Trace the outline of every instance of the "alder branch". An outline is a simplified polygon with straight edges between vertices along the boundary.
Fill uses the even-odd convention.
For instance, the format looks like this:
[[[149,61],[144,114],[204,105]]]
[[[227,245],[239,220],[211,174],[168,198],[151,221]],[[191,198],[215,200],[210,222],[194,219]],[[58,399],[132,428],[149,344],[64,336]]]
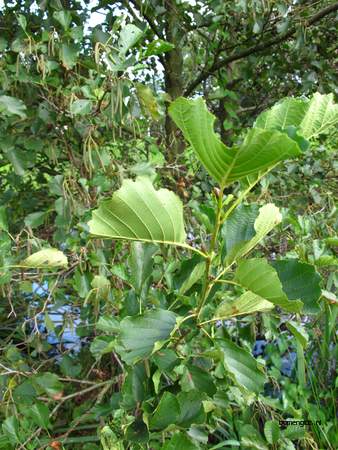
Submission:
[[[142,3],[137,0],[130,0],[130,4],[131,2],[137,10],[145,19],[156,36],[161,39],[165,39],[164,38],[162,34],[151,17],[146,13],[145,8],[146,8]]]
[[[294,25],[285,33],[280,36],[271,39],[263,43],[256,45],[235,53],[226,58],[215,62],[207,69],[202,70],[198,77],[187,86],[184,92],[184,96],[189,96],[200,83],[207,79],[207,78],[218,70],[232,62],[242,59],[252,54],[260,52],[285,41],[295,34],[297,29]],[[338,2],[337,2],[321,10],[306,21],[306,26],[311,26],[326,16],[338,10]]]

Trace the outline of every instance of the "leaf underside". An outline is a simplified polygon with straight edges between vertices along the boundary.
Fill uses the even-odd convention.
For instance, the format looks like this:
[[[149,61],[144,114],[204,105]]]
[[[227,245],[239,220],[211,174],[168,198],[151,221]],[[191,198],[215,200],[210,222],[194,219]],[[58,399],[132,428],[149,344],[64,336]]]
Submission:
[[[180,129],[211,176],[222,186],[226,185],[251,175],[256,174],[273,166],[280,161],[300,155],[301,151],[296,142],[289,138],[286,133],[282,133],[276,130],[267,130],[255,128],[250,130],[241,146],[229,148],[222,143],[214,131],[214,125],[215,117],[209,112],[203,99],[190,100],[180,97],[170,105],[169,114]]]
[[[92,218],[88,225],[92,235],[98,236],[103,238],[132,240],[137,241],[154,242],[185,246],[186,233],[184,229],[183,214],[183,206],[181,201],[174,193],[164,189],[155,190],[148,177],[139,177],[136,181],[128,180],[124,181],[121,188],[115,192],[110,200],[105,200],[101,202],[98,209],[93,211]]]

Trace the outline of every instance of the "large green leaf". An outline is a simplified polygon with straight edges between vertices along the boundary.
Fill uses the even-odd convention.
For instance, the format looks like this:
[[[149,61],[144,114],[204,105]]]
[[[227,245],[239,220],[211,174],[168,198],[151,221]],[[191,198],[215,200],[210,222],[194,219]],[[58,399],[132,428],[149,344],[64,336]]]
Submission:
[[[304,304],[303,312],[307,314],[317,314],[320,310],[318,302],[321,295],[321,289],[320,285],[322,280],[320,275],[316,271],[315,267],[310,264],[300,262],[295,259],[291,259],[287,260],[272,261],[271,264],[277,272],[279,278],[282,284],[283,291],[284,291],[290,300],[300,299]]]
[[[234,378],[239,385],[252,392],[258,393],[262,391],[266,380],[266,376],[258,367],[257,361],[255,359],[249,352],[227,339],[223,339],[218,341],[223,357],[223,363],[227,371],[231,373]]]
[[[235,280],[245,288],[274,304],[279,306],[291,312],[299,312],[304,304],[299,300],[289,300],[282,288],[282,285],[278,277],[276,270],[264,259],[255,258],[253,259],[245,260],[240,262],[235,274]]]
[[[175,100],[169,108],[169,114],[180,129],[210,174],[223,186],[240,179],[269,168],[282,160],[297,156],[300,152],[298,145],[284,133],[273,130],[263,130],[255,128],[249,131],[243,143],[240,147],[227,148],[220,140],[213,130],[215,118],[207,109],[204,100],[201,98],[190,100],[181,97]]]
[[[234,239],[232,242],[234,244],[226,258],[227,265],[247,254],[277,225],[282,221],[282,217],[278,208],[273,204],[270,203],[263,206],[259,209],[259,213],[255,221],[253,226],[255,233],[253,237],[247,241],[241,241],[234,243]],[[245,232],[245,236],[249,236],[253,233],[249,223],[248,228]],[[239,232],[243,232],[241,223],[239,226]],[[252,217],[247,217],[248,222],[247,223],[252,221]],[[235,237],[237,241],[239,235]],[[244,237],[244,233],[240,235]]]
[[[252,292],[248,291],[243,294],[237,299],[228,299],[221,303],[217,310],[215,314],[215,318],[222,320],[241,315],[245,315],[254,313],[256,312],[273,310],[274,304],[255,294]]]
[[[134,363],[139,360],[148,356],[150,356],[154,348],[155,343],[167,339],[174,328],[176,323],[176,315],[170,311],[158,309],[159,310],[147,311],[143,315],[127,317],[122,320],[120,324],[120,340],[122,344],[120,351],[122,357],[127,364]]]
[[[255,123],[256,127],[267,129],[285,129],[291,126],[298,128],[299,134],[305,138],[310,139],[326,131],[338,122],[338,105],[334,104],[333,99],[333,94],[323,95],[319,93],[315,93],[310,100],[297,98],[286,98],[275,105],[269,110],[261,114],[257,119]]]
[[[105,200],[101,202],[98,209],[93,212],[92,219],[89,223],[90,233],[105,238],[134,240],[138,241],[155,242],[185,246],[185,240],[186,236],[184,228],[183,215],[183,208],[180,199],[172,192],[165,189],[155,190],[148,177],[139,178],[135,181],[129,180],[124,181],[121,188],[115,192],[110,200]]]
[[[150,429],[156,429],[163,430],[168,426],[177,422],[180,416],[180,408],[179,403],[175,395],[169,392],[164,392],[164,393],[153,415],[150,419],[149,424]]]

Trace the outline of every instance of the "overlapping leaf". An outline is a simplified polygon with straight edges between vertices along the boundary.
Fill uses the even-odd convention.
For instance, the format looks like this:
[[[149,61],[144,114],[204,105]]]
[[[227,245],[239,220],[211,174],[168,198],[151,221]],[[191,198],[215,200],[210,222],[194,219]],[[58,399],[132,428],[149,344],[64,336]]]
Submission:
[[[307,139],[310,139],[326,131],[338,122],[338,105],[334,104],[333,99],[333,94],[323,95],[319,93],[315,93],[311,99],[287,98],[278,103],[271,108],[260,115],[255,122],[255,126],[264,129],[285,129],[291,126],[297,128],[300,135]]]
[[[176,315],[170,311],[158,309],[153,311],[148,311],[142,315],[127,317],[122,320],[120,324],[120,338],[123,348],[119,349],[123,359],[127,364],[136,362],[141,359],[150,356],[154,348],[154,343],[167,339],[174,328],[176,321]]]
[[[290,312],[299,312],[304,304],[299,300],[289,300],[282,288],[282,285],[274,268],[264,259],[255,258],[253,259],[245,260],[240,262],[236,271],[235,276],[236,281],[246,289],[274,304],[279,306]]]
[[[231,373],[238,384],[248,390],[254,392],[258,393],[262,391],[266,380],[266,376],[258,367],[257,362],[253,356],[249,352],[227,339],[223,339],[218,341],[220,349],[223,355],[223,363],[227,371]]]
[[[277,272],[279,278],[282,284],[283,289],[290,300],[300,299],[304,304],[303,312],[307,314],[317,314],[320,310],[318,302],[321,295],[321,285],[322,278],[316,271],[315,267],[310,264],[304,263],[294,259],[287,259],[285,260],[273,261],[271,264]]]
[[[145,178],[139,178],[135,181],[129,180],[125,180],[121,188],[115,192],[110,200],[105,200],[101,202],[98,209],[93,212],[92,219],[89,223],[90,233],[105,238],[134,240],[138,241],[155,242],[185,246],[185,233],[183,219],[183,207],[179,198],[172,192],[165,189],[155,190],[149,179]]]
[[[255,294],[252,292],[248,291],[243,294],[237,299],[228,299],[221,303],[215,314],[215,318],[222,320],[234,317],[241,315],[245,315],[252,314],[256,312],[268,311],[274,308],[274,304]]]
[[[226,147],[219,139],[213,129],[215,118],[207,109],[204,101],[200,98],[193,100],[179,98],[170,105],[169,114],[183,133],[185,137],[191,145],[201,161],[211,175],[223,186],[235,181],[269,168],[282,160],[294,157],[300,154],[300,149],[296,142],[289,138],[287,134],[272,130],[264,130],[256,128],[250,130],[241,146],[230,148]]]
[[[246,241],[237,241],[229,253],[226,257],[227,265],[238,259],[242,257],[251,251],[273,228],[281,222],[282,217],[278,208],[273,204],[270,203],[263,206],[259,209],[259,213],[254,223],[254,227],[255,235],[250,239]],[[253,220],[251,215],[246,216],[249,224]]]

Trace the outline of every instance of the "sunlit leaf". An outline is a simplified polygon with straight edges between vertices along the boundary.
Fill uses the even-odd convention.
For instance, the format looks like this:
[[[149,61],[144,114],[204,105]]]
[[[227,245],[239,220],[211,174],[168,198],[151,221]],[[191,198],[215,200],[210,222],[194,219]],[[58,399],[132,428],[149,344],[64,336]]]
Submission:
[[[53,14],[54,19],[55,19],[61,24],[65,31],[67,31],[68,30],[72,20],[71,12],[66,10],[63,10],[59,11],[55,11]]]
[[[84,99],[80,99],[73,102],[70,107],[70,110],[73,115],[83,115],[90,114],[90,113],[92,109],[92,102],[89,100]]]
[[[165,189],[155,190],[149,179],[145,178],[138,178],[135,182],[131,180],[125,180],[121,188],[115,192],[110,200],[105,200],[101,202],[98,209],[93,212],[92,219],[89,223],[90,233],[104,238],[133,240],[137,241],[156,242],[185,246],[185,235],[183,219],[183,208],[180,199],[172,192]]]
[[[310,100],[306,99],[292,98],[286,98],[275,105],[269,110],[261,114],[257,119],[255,123],[256,127],[267,129],[284,129],[290,126],[298,127],[300,135],[307,139],[310,139],[320,134],[325,132],[338,123],[338,105],[334,104],[333,98],[333,94],[323,95],[319,93],[315,93]]]
[[[245,260],[240,262],[235,273],[235,280],[246,289],[276,305],[277,305],[291,312],[299,312],[304,304],[299,300],[289,300],[282,288],[282,285],[278,277],[276,270],[264,259],[255,258],[253,259]]]
[[[157,39],[153,41],[152,41],[147,47],[145,55],[146,57],[154,55],[159,55],[172,50],[172,49],[176,47],[171,43],[163,40],[161,39]]]
[[[122,29],[120,33],[118,44],[118,46],[119,52],[121,56],[124,56],[127,52],[130,49],[136,44],[143,34],[143,31],[134,25],[132,24],[126,24]]]
[[[294,157],[301,153],[297,144],[284,133],[274,130],[251,129],[247,134],[242,146],[229,148],[222,143],[214,131],[214,124],[215,118],[207,109],[204,101],[201,97],[192,101],[181,97],[174,101],[169,108],[169,113],[188,141],[209,173],[223,186],[271,167],[282,160]]]
[[[221,319],[225,319],[242,315],[252,314],[256,312],[268,311],[274,308],[274,304],[257,295],[252,292],[248,291],[243,294],[237,299],[228,299],[222,302],[216,311],[215,318]]]
[[[30,268],[50,268],[63,267],[67,267],[68,263],[67,257],[65,256],[63,252],[53,248],[46,248],[35,253],[31,255],[22,261],[21,265]]]

